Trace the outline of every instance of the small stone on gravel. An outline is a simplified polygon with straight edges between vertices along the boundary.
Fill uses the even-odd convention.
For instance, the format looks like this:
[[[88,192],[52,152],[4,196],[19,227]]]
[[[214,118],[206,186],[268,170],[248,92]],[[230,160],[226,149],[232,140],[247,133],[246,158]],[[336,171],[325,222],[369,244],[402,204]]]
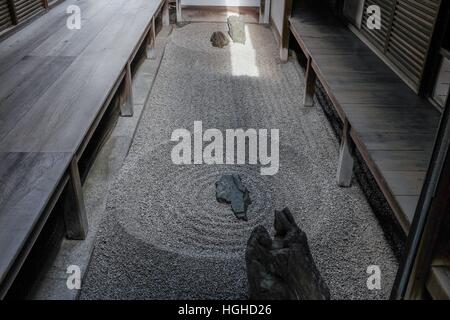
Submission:
[[[216,198],[218,202],[231,204],[232,211],[234,212],[237,218],[242,220],[247,221],[247,207],[251,204],[251,200],[247,189],[242,183],[240,176],[236,174],[231,175],[226,175],[222,176],[220,180],[216,184]]]
[[[242,17],[238,16],[230,16],[227,20],[229,30],[229,34],[233,41],[233,42],[238,43],[245,44],[246,40],[245,27],[245,23]]]
[[[211,42],[213,47],[223,48],[229,44],[229,40],[228,39],[224,33],[220,31],[218,31],[213,33],[210,39]]]

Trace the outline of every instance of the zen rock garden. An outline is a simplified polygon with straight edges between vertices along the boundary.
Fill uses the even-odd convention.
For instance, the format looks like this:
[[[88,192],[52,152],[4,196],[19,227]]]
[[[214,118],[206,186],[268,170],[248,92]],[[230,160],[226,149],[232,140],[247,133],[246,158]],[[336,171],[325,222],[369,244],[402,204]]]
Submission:
[[[285,208],[281,211],[275,211],[275,218],[274,223],[275,235],[273,239],[264,226],[259,226],[254,229],[247,243],[246,254],[246,263],[250,300],[330,300],[330,290],[322,278],[317,268],[309,248],[306,234],[298,227],[289,209]],[[237,173],[230,175],[224,175],[216,183],[216,198],[218,202],[231,204],[231,208],[238,219],[247,221],[247,210],[251,202],[249,191],[243,184],[241,178]]]

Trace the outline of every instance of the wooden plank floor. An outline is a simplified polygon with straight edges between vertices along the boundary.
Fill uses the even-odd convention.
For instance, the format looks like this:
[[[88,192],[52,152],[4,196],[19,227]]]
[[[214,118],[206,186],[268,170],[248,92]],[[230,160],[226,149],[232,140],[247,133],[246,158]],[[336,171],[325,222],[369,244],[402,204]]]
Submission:
[[[348,119],[352,128],[351,134],[373,173],[404,230],[408,231],[413,218],[414,212],[427,170],[435,135],[439,122],[440,114],[431,104],[417,96],[388,66],[345,26],[330,14],[319,13],[314,10],[303,9],[296,11],[290,19],[290,28],[305,53],[312,58],[314,68],[320,80],[341,116]]]
[[[69,165],[123,72],[130,58],[163,0],[67,0],[0,43],[0,241],[0,285],[18,257],[38,222],[43,218],[42,214],[59,185],[67,178]],[[70,30],[66,27],[67,5],[76,4],[81,8],[82,25],[80,30]],[[0,288],[0,297],[5,293]]]
[[[0,284],[4,281],[13,264],[18,263],[17,259],[23,259],[27,256],[22,253],[22,248],[26,247],[26,243],[36,237],[48,217],[44,210],[64,177],[67,166],[73,155],[69,153],[6,153],[0,152],[0,196],[0,250],[1,254],[0,265]]]
[[[54,53],[60,53],[64,57],[71,57],[74,61],[68,66],[64,65],[65,69],[55,70],[59,75],[58,79],[45,90],[41,92],[39,97],[32,105],[28,107],[30,111],[24,112],[19,121],[11,121],[7,131],[2,128],[0,132],[0,151],[7,152],[74,152],[79,146],[114,84],[123,70],[135,46],[149,22],[149,18],[161,2],[156,0],[152,1],[138,0],[130,2],[122,0],[99,0],[105,3],[113,3],[114,10],[110,8],[102,13],[109,15],[107,19],[101,19],[105,24],[100,28],[96,22],[90,23],[88,19],[80,31],[86,36],[82,39],[78,36],[61,36],[59,32],[74,33],[63,26],[64,31],[48,30],[50,34],[45,40],[46,46],[39,45],[33,46],[25,57],[44,57],[51,60]],[[0,112],[12,108],[11,104],[1,103]],[[0,76],[0,81],[4,80],[7,74],[3,72]],[[98,20],[98,15],[92,14],[91,20]],[[30,135],[30,132],[39,132],[39,135]],[[91,32],[83,31],[83,28],[94,30]],[[87,5],[99,1],[87,1]],[[0,62],[4,59],[0,54]],[[86,43],[80,44],[81,39]],[[69,52],[73,55],[66,56]],[[21,65],[19,60],[16,65]],[[38,37],[42,37],[38,31]],[[48,13],[57,14],[62,12]]]

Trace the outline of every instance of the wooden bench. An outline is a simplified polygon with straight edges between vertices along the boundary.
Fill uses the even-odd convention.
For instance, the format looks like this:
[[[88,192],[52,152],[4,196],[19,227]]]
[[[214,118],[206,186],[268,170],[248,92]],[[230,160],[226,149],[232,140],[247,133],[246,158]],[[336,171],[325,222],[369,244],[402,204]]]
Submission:
[[[13,282],[57,201],[62,202],[67,233],[67,237],[73,239],[85,239],[88,229],[79,166],[85,151],[91,144],[96,143],[93,139],[106,112],[112,108],[119,109],[122,116],[133,116],[132,73],[131,66],[143,48],[150,57],[154,48],[157,20],[169,25],[168,4],[167,0],[81,0],[77,1],[67,1],[0,43],[0,173],[0,298],[4,297]],[[82,25],[80,30],[69,30],[66,26],[66,7],[72,4],[78,5],[81,9]]]
[[[440,114],[431,104],[417,96],[388,66],[339,20],[325,9],[320,12],[303,8],[293,12],[287,21],[287,25],[307,58],[306,80],[304,100],[304,106],[312,106],[316,85],[316,78],[320,81],[332,103],[343,125],[343,132],[337,174],[338,184],[345,187],[351,185],[355,147],[367,165],[406,234],[409,230],[428,166],[435,135],[439,122]],[[286,47],[280,50],[282,59],[287,57]],[[288,40],[284,35],[284,47]]]

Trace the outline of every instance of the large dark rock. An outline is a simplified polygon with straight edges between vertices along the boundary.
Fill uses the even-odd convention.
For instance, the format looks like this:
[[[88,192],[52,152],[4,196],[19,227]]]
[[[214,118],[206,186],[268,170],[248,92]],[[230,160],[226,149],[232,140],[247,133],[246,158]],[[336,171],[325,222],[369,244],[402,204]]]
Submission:
[[[219,31],[213,33],[210,40],[213,46],[215,47],[222,48],[228,45],[229,43],[229,41],[226,35],[223,33]]]
[[[330,300],[330,293],[315,264],[309,248],[306,235],[296,224],[291,212],[287,208],[282,211],[276,211],[274,225],[276,233],[273,240],[267,230],[261,226],[254,229],[247,244],[246,260],[250,299],[259,300]]]
[[[251,202],[249,192],[245,186],[242,183],[240,176],[236,174],[231,175],[226,175],[222,176],[220,180],[216,184],[216,198],[219,202],[231,204],[232,210],[238,219],[241,219],[247,221],[247,209]]]
[[[232,42],[245,44],[246,40],[245,27],[245,23],[242,17],[240,16],[231,16],[227,19],[227,23],[229,28],[229,34],[233,41]]]

